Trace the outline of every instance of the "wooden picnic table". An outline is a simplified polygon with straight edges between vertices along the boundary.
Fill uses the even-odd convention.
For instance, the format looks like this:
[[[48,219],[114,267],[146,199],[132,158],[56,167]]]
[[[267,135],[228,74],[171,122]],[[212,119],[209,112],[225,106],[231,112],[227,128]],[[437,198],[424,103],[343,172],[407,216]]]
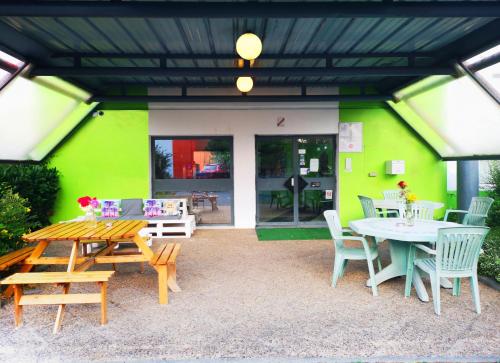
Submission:
[[[71,222],[55,224],[23,236],[23,240],[29,243],[38,243],[22,268],[22,272],[29,272],[34,265],[67,265],[67,272],[85,271],[95,264],[110,264],[132,262],[149,262],[154,258],[154,253],[148,245],[145,238],[140,236],[139,231],[147,225],[147,221],[135,220],[106,220],[92,226],[87,222]],[[63,241],[73,243],[69,257],[41,257],[50,243],[55,241]],[[105,246],[96,253],[86,256],[79,256],[79,246],[82,241],[89,242],[106,242]],[[121,240],[137,245],[137,250],[130,254],[119,255],[113,256],[113,250]],[[59,305],[54,331],[58,331],[61,324],[65,306]],[[69,290],[70,284],[64,284],[62,293],[67,294]]]

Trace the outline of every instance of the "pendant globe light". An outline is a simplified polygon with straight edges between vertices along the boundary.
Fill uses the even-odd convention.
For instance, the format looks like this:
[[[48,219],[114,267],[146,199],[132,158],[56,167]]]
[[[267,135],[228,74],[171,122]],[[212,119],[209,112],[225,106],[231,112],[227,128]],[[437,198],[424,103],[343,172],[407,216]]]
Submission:
[[[245,93],[249,92],[253,87],[253,81],[251,77],[238,77],[236,83],[237,87],[240,92]]]
[[[244,33],[237,39],[236,46],[236,51],[240,57],[246,60],[253,60],[257,58],[261,54],[262,50],[262,43],[258,36],[252,33]]]

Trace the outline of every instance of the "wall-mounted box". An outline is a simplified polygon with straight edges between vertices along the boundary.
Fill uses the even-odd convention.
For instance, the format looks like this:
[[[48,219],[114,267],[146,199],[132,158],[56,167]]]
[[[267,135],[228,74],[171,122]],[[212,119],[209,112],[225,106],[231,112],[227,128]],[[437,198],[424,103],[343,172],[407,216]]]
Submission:
[[[393,175],[404,174],[405,172],[405,161],[403,160],[390,160],[386,161],[386,174]]]

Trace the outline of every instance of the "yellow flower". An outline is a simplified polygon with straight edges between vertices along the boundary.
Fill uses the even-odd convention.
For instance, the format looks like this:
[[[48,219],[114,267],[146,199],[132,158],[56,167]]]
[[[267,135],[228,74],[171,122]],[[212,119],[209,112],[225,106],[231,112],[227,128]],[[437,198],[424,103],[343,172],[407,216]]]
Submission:
[[[409,193],[407,196],[407,201],[410,202],[414,202],[418,199],[417,198],[416,194],[412,193]]]
[[[31,209],[30,208],[26,208],[26,212],[31,212]]]

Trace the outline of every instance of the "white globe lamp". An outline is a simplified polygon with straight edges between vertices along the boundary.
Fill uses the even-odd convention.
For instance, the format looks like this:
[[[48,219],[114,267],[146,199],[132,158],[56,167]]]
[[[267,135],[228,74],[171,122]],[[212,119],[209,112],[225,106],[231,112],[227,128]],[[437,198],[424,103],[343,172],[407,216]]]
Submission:
[[[250,91],[253,87],[253,81],[251,77],[238,77],[236,83],[236,85],[239,91],[243,93],[246,93]]]
[[[257,58],[261,54],[262,50],[262,43],[258,36],[252,33],[245,33],[240,36],[237,40],[236,45],[236,51],[240,57],[246,60],[253,60]]]

